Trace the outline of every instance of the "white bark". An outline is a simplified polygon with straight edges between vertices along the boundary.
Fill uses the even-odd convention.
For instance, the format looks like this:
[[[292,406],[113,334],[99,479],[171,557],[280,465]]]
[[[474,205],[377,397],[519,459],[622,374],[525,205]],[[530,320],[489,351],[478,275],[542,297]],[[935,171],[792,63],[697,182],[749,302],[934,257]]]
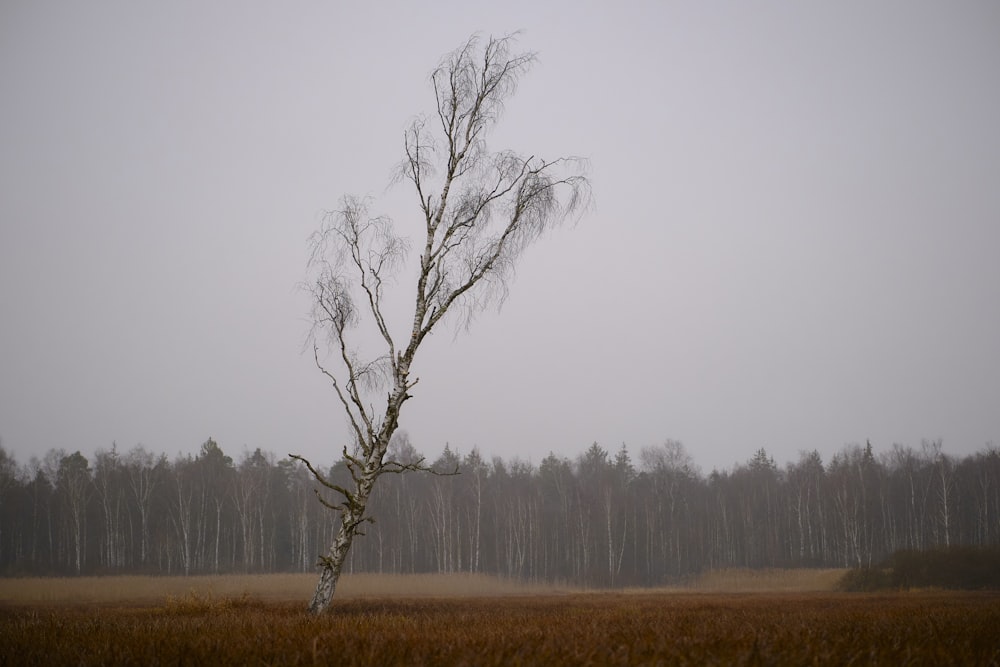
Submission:
[[[385,306],[385,286],[393,283],[409,249],[409,242],[396,234],[389,218],[368,216],[368,201],[345,197],[342,209],[328,215],[321,230],[312,238],[314,279],[308,286],[314,302],[314,341],[324,335],[336,362],[330,368],[321,363],[318,343],[314,345],[315,362],[331,383],[346,416],[354,441],[351,453],[345,445],[342,452],[352,479],[347,488],[331,483],[309,465],[318,482],[341,497],[341,502],[321,501],[340,516],[339,532],[327,556],[320,558],[321,577],[309,609],[318,614],[328,607],[350,547],[362,524],[370,519],[365,512],[372,488],[382,473],[427,469],[420,463],[403,463],[386,459],[389,442],[397,429],[402,408],[418,380],[409,376],[420,344],[451,311],[462,311],[466,322],[487,303],[502,301],[517,257],[539,235],[587,203],[588,183],[578,171],[580,160],[523,157],[510,151],[488,153],[485,139],[519,80],[535,60],[533,54],[511,54],[512,37],[492,38],[481,48],[475,36],[441,62],[430,77],[437,99],[435,116],[415,120],[404,136],[405,155],[396,176],[414,187],[423,222],[412,315],[404,340],[396,340]],[[358,341],[378,341],[379,350],[358,348]]]
[[[128,453],[127,468],[129,483],[140,517],[140,562],[143,566],[147,565],[149,554],[149,515],[151,511],[153,494],[157,483],[155,464],[153,455],[146,452],[140,445]]]

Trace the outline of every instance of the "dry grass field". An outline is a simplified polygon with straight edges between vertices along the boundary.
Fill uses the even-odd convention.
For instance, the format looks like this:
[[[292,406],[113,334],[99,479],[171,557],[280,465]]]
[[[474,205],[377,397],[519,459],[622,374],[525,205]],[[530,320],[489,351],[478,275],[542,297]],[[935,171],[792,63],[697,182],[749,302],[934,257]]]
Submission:
[[[379,577],[374,575],[345,577],[331,613],[319,619],[303,611],[314,577],[286,575],[172,578],[113,577],[102,579],[0,580],[0,665],[40,664],[343,665],[402,664],[464,665],[701,664],[875,664],[1000,665],[1000,595],[930,591],[873,595],[834,593],[823,582],[837,579],[832,572],[730,572],[710,574],[685,589],[602,592],[543,586],[524,586],[487,577],[451,576]]]
[[[48,578],[0,578],[0,605],[73,604],[106,605],[122,604],[131,605],[163,604],[170,599],[189,597],[212,599],[247,597],[262,601],[307,602],[316,584],[318,574],[267,574],[262,575],[175,576],[171,577],[135,576]],[[483,575],[450,574],[392,575],[356,574],[342,577],[335,596],[339,599],[353,599],[363,597],[449,597],[524,595],[554,593],[564,590],[553,586],[524,584]]]
[[[317,581],[317,574],[268,574],[263,575],[174,576],[170,577],[136,576],[45,578],[0,578],[0,605],[58,605],[161,604],[172,598],[191,596],[210,599],[247,597],[264,601],[307,601]],[[350,574],[342,577],[337,592],[337,599],[384,597],[490,597],[584,593],[584,589],[558,585],[525,583],[486,575],[456,574],[386,575],[372,574]],[[683,586],[658,588],[626,589],[629,593],[683,592],[743,593],[766,592],[831,592],[844,570],[835,569],[763,570],[729,569],[709,572]]]

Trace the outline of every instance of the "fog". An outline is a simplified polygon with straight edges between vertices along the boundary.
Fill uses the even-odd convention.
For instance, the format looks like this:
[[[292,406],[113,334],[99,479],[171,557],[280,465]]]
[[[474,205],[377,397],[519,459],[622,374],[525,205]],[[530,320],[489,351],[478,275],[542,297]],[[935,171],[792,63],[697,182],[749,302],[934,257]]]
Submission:
[[[440,328],[416,359],[417,385],[400,424],[420,451],[432,458],[444,448],[539,462],[550,450],[573,459],[595,441],[613,451],[679,439],[705,470],[748,460],[762,446],[780,463],[814,448],[827,457],[847,443],[871,441],[877,450],[941,438],[946,453],[965,454],[1000,441],[1000,77],[1000,6],[989,3],[677,3],[435,3],[433,10],[411,3],[71,3],[14,1],[0,10],[0,440],[22,463],[54,447],[89,454],[114,442],[169,454],[194,453],[210,435],[232,456],[257,448],[333,462],[348,435],[341,407],[305,348],[309,302],[297,285],[306,277],[307,238],[345,193],[368,197],[414,239],[422,230],[416,196],[403,185],[389,187],[409,120],[434,108],[428,76],[441,57],[476,32],[499,35],[522,29],[518,45],[539,55],[488,144],[529,154],[585,156],[590,162],[595,205],[578,223],[549,234],[525,254],[503,309],[483,312],[470,329]],[[412,272],[399,278],[399,304],[413,300]]]

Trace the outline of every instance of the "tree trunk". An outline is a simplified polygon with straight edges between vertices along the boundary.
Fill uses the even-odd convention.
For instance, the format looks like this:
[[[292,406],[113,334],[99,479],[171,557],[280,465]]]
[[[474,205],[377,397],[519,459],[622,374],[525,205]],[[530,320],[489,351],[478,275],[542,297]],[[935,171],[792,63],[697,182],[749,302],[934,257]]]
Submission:
[[[333,598],[346,558],[351,546],[356,530],[350,527],[352,523],[346,516],[338,531],[337,537],[330,550],[329,555],[321,560],[321,575],[308,608],[309,612],[314,615],[320,615],[328,609]]]
[[[359,527],[364,520],[366,507],[374,484],[381,472],[381,462],[386,446],[380,444],[373,456],[368,459],[357,485],[357,490],[345,504],[341,514],[341,520],[336,539],[327,556],[320,559],[321,575],[308,609],[311,614],[320,615],[328,609],[332,600],[348,554],[355,536],[361,533]]]
[[[327,564],[322,565],[321,575],[313,596],[308,607],[309,612],[314,615],[322,614],[329,606],[335,592],[336,586],[340,576],[343,560],[342,556],[337,565]],[[347,549],[340,547],[343,534],[339,534],[337,541],[331,549],[331,559],[335,552],[346,555]]]

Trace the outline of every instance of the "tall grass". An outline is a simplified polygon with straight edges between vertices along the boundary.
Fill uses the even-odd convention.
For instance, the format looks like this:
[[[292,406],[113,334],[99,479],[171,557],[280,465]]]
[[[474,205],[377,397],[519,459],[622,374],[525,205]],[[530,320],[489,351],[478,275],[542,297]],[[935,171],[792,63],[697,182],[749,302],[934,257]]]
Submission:
[[[0,578],[0,603],[15,604],[153,604],[162,602],[166,599],[189,595],[206,598],[222,598],[247,596],[266,601],[308,601],[318,578],[312,574],[266,574],[261,575],[175,576],[170,577],[128,576],[57,578]],[[569,589],[543,584],[531,584],[479,574],[428,574],[406,575],[354,574],[344,576],[339,583],[336,595],[337,599],[352,599],[368,597],[448,597],[538,595],[565,592]]]
[[[318,577],[312,574],[264,574],[259,575],[175,576],[122,576],[55,578],[0,578],[0,604],[154,604],[189,594],[205,598],[227,598],[247,596],[266,601],[308,601]],[[335,596],[340,600],[373,597],[497,597],[516,595],[541,595],[583,592],[580,588],[540,583],[530,583],[479,574],[348,574],[341,579]],[[702,592],[711,593],[812,592],[833,591],[845,570],[814,570],[810,569],[770,570],[729,569],[708,572],[680,586],[654,589],[647,592]]]
[[[472,665],[793,664],[797,665],[886,664],[982,665],[1000,663],[1000,597],[986,594],[853,595],[784,593],[751,595],[663,593],[633,595],[617,593],[488,597],[351,598],[335,600],[330,614],[314,619],[299,602],[267,602],[247,597],[212,599],[189,595],[154,606],[0,606],[0,665],[40,664],[383,665],[395,664]]]
[[[820,592],[836,590],[838,583],[846,570],[840,569],[754,569],[733,568],[706,572],[689,585],[691,589],[704,592],[760,593],[769,592]]]

